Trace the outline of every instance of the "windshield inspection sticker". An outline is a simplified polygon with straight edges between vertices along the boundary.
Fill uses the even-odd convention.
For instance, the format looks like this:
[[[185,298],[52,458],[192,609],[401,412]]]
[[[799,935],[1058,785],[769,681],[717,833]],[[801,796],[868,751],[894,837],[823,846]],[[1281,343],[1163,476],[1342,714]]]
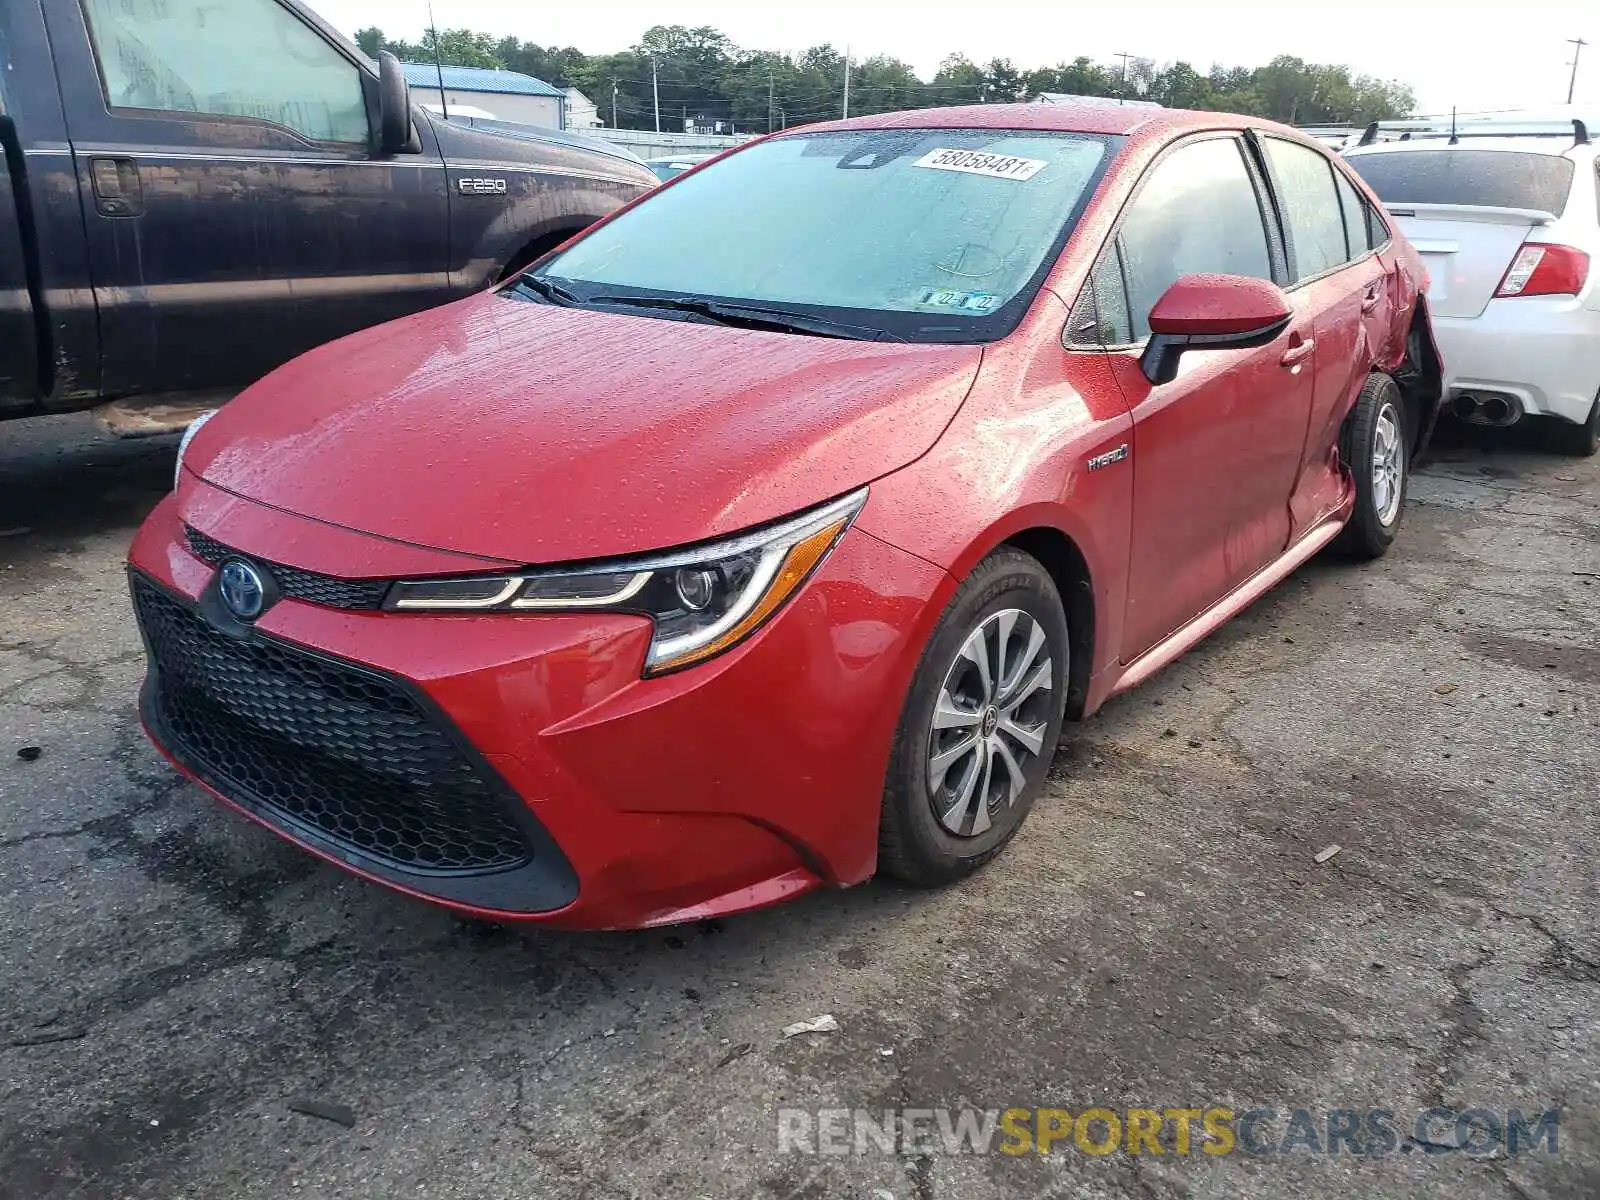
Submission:
[[[961,310],[969,312],[984,313],[990,312],[1000,304],[1000,297],[994,294],[942,289],[926,289],[918,298],[917,303],[926,306]]]
[[[975,151],[943,148],[935,148],[915,162],[913,166],[1023,181],[1030,179],[1047,165],[1047,161]]]

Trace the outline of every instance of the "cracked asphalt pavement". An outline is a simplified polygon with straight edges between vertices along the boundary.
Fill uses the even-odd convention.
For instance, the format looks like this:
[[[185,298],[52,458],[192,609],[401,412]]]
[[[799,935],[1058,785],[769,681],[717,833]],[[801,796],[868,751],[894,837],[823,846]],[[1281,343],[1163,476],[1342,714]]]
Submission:
[[[1010,852],[964,885],[928,894],[877,883],[718,924],[622,935],[576,935],[479,927],[335,872],[223,810],[177,778],[141,736],[133,705],[143,666],[120,563],[132,529],[170,483],[173,440],[113,443],[76,418],[6,424],[0,438],[0,1195],[8,1198],[579,1197],[1287,1197],[1543,1198],[1600,1196],[1600,736],[1600,462],[1555,458],[1522,439],[1461,438],[1416,480],[1397,550],[1367,567],[1315,561],[1175,666],[1068,734],[1046,795]],[[1047,1157],[780,1154],[779,1107],[1163,1106],[1560,1109],[1557,1153],[1092,1157],[1068,1146]],[[784,1025],[834,1013],[839,1031],[782,1039]],[[353,1126],[291,1109],[304,1100],[347,1107]]]

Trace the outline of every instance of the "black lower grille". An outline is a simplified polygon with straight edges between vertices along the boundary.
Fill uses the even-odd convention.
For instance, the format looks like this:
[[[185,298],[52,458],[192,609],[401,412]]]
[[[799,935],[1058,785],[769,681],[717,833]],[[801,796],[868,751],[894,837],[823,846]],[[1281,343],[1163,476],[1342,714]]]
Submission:
[[[201,560],[215,566],[232,556],[248,558],[270,571],[282,594],[286,597],[328,607],[351,610],[380,610],[391,584],[389,580],[360,580],[335,577],[267,561],[240,552],[186,525],[185,534],[189,549]]]
[[[530,845],[508,807],[515,802],[459,746],[436,714],[431,713],[398,681],[252,633],[242,640],[216,630],[200,615],[136,575],[131,582],[135,609],[151,655],[155,714],[173,753],[220,791],[241,790],[257,805],[284,815],[333,841],[409,871],[478,872],[516,867],[531,860]]]

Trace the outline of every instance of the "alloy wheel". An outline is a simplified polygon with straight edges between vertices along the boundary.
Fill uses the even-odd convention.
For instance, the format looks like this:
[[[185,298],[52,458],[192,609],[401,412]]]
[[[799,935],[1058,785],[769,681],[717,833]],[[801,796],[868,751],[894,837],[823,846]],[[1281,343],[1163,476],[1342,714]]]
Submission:
[[[1026,772],[1044,753],[1054,691],[1054,660],[1044,628],[1029,613],[1012,607],[988,616],[966,639],[941,684],[931,722],[927,768],[928,790],[936,818],[945,831],[960,837],[976,837],[991,828],[997,813],[1016,803],[1027,782]]]
[[[1378,521],[1385,527],[1392,525],[1397,517],[1401,502],[1405,467],[1405,455],[1399,415],[1393,404],[1385,404],[1379,413],[1374,432],[1372,462],[1373,507]]]

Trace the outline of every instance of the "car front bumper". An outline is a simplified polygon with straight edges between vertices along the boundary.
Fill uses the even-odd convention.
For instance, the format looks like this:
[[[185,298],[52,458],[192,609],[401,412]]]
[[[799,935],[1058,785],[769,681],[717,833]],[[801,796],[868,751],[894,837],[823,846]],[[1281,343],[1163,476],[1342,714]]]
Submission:
[[[1600,310],[1590,306],[1595,301],[1569,297],[1520,297],[1491,300],[1477,318],[1434,316],[1434,333],[1446,367],[1446,391],[1449,398],[1463,391],[1505,393],[1516,397],[1526,415],[1549,415],[1580,423],[1586,420],[1600,390]]]
[[[794,598],[751,639],[708,663],[651,680],[639,677],[651,630],[647,618],[619,614],[449,615],[338,610],[285,597],[249,626],[236,624],[215,604],[215,568],[190,550],[177,501],[169,497],[147,519],[129,553],[130,578],[151,664],[141,704],[147,732],[174,763],[222,800],[325,859],[388,886],[477,915],[580,928],[624,928],[673,923],[763,906],[818,887],[857,884],[875,868],[878,815],[890,747],[931,604],[947,590],[944,572],[853,527]],[[204,503],[205,485],[188,481],[183,511],[204,534],[259,563],[326,572],[330,542],[346,548],[357,535],[248,502]],[[384,544],[364,538],[363,575],[383,575]],[[415,574],[414,548],[395,549]]]

